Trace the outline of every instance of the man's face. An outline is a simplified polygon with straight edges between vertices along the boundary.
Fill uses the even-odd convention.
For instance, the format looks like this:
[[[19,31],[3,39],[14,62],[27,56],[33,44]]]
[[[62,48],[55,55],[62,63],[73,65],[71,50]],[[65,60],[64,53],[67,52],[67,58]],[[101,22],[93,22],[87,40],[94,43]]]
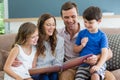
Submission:
[[[72,29],[76,29],[76,28],[78,24],[78,14],[76,8],[71,8],[73,9],[66,10],[62,10],[62,18],[66,27],[70,30]]]

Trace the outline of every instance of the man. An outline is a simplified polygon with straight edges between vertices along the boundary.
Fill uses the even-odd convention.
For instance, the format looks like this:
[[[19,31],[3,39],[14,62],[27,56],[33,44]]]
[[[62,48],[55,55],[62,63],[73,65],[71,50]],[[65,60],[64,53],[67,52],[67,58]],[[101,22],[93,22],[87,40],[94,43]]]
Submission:
[[[76,40],[76,38],[78,34],[78,33],[81,29],[80,23],[78,21],[78,15],[79,17],[77,6],[74,2],[67,1],[69,2],[64,3],[61,8],[61,16],[65,25],[65,27],[59,30],[58,29],[58,34],[64,38],[65,42],[65,59],[64,57],[65,61],[68,61],[74,58],[78,57],[78,55],[73,52],[73,47]],[[69,69],[62,72],[61,73],[59,77],[59,80],[74,80],[74,78],[76,71],[76,67]],[[95,64],[100,55],[95,56],[94,54],[93,56],[88,58],[85,62],[91,64]],[[111,55],[108,56],[107,59],[108,61],[112,56],[112,53],[110,49],[109,51],[109,55],[110,53]],[[113,80],[114,76],[112,74],[110,79],[105,79],[108,80]],[[106,76],[108,72],[109,73],[111,73],[107,71]]]

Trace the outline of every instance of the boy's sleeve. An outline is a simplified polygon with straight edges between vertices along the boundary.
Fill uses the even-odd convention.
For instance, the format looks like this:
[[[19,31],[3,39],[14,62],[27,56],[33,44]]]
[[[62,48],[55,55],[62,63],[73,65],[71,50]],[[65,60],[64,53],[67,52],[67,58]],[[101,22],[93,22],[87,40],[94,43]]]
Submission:
[[[101,48],[108,48],[108,39],[106,34],[105,33],[102,35],[101,42]]]
[[[82,39],[81,37],[81,33],[79,32],[78,36],[77,36],[75,44],[78,45],[82,44],[81,43],[81,39]]]

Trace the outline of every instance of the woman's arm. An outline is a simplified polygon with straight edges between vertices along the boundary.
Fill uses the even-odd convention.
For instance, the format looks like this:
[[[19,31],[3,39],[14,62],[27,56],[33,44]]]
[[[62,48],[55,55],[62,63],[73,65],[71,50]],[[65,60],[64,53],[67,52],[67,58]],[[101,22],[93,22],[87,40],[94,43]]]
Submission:
[[[32,65],[32,68],[35,68],[37,63],[37,60],[38,56],[36,52]]]

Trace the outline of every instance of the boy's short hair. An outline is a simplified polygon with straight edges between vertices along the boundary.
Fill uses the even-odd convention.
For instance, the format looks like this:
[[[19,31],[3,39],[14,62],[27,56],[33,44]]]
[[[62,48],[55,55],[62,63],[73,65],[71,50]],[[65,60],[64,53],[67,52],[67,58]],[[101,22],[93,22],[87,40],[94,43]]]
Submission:
[[[102,12],[100,8],[99,7],[91,6],[86,9],[85,10],[83,13],[83,18],[87,19],[89,21],[94,19],[98,21],[98,20],[102,18]]]

